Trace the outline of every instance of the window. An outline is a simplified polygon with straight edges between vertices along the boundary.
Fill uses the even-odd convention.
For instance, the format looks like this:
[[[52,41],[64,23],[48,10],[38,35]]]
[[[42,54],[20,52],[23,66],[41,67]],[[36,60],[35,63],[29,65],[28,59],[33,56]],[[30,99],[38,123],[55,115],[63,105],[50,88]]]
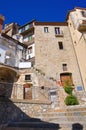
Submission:
[[[60,27],[55,27],[55,34],[60,34]]]
[[[58,42],[59,48],[60,49],[62,50],[63,48],[63,43],[62,42]]]
[[[55,102],[57,102],[58,98],[57,100],[58,95],[56,90],[50,90],[49,95],[49,99],[53,102],[57,101]]]
[[[86,11],[82,11],[82,16],[85,17],[86,17]]]
[[[25,30],[28,30],[29,29],[29,25],[26,25],[25,28]]]
[[[31,41],[33,37],[32,36],[31,34],[29,37],[28,35],[28,41]]]
[[[1,58],[1,54],[0,52],[0,56]]]
[[[24,42],[27,42],[32,40],[33,38],[31,34],[30,36],[28,36],[24,38]]]
[[[29,74],[30,75],[25,75],[25,80],[31,80],[31,75]]]
[[[48,27],[44,27],[44,32],[47,33],[48,33]]]
[[[32,47],[29,47],[28,49],[28,53],[31,54],[32,52]]]
[[[28,37],[25,37],[24,40],[24,42],[28,42]]]
[[[67,64],[62,64],[63,70],[63,71],[67,71]]]
[[[56,95],[56,91],[51,91],[50,94],[51,95],[53,96]]]

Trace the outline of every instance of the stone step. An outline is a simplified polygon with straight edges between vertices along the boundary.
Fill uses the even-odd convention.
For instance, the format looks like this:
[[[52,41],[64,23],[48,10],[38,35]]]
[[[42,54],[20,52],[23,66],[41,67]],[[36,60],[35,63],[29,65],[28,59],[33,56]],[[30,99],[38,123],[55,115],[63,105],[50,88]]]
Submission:
[[[56,130],[60,129],[59,124],[51,123],[41,121],[39,122],[11,122],[6,125],[2,125],[4,126],[0,127],[0,130],[50,130],[50,129],[52,130]]]
[[[66,116],[64,117],[68,117],[72,116],[70,117],[77,116],[75,117],[79,116],[77,117],[81,116],[79,117],[84,116],[85,118],[86,114],[86,111],[78,111],[74,112],[76,111],[72,112],[71,111],[69,112],[62,112],[56,113],[58,112],[54,112],[40,113],[36,113],[35,116],[36,118],[43,117],[53,117],[51,118],[56,117],[60,116],[58,117]]]
[[[83,118],[81,119],[82,118],[78,119],[75,118],[71,119],[64,119],[66,118],[62,119],[58,119],[57,118],[53,119],[44,119],[42,120],[50,123],[52,123],[65,124],[74,124],[76,122],[77,124],[77,122],[81,124],[86,124],[86,119],[84,120]]]
[[[76,123],[78,122],[71,123],[67,123],[63,124],[59,123],[61,124],[57,123],[59,124],[44,122],[31,122],[33,123],[29,122],[25,122],[24,123],[22,122],[21,122],[17,123],[19,122],[15,122],[7,125],[2,125],[4,126],[0,127],[0,130],[86,130],[86,123]]]

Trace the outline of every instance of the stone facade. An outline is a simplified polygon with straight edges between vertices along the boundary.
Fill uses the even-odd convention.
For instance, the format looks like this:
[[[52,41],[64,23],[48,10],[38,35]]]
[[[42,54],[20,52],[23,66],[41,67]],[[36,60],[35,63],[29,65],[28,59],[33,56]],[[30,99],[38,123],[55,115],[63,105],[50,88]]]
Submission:
[[[76,59],[74,50],[70,33],[68,26],[58,26],[58,24],[55,26],[51,26],[47,25],[49,32],[48,33],[44,33],[44,28],[46,25],[41,26],[39,25],[35,27],[35,49],[36,47],[35,56],[35,66],[45,73],[46,76],[55,78],[56,80],[60,81],[60,74],[65,72],[64,70],[63,72],[62,64],[67,64],[68,70],[66,72],[71,72],[72,74],[73,82],[75,86],[82,86],[81,78],[80,77],[80,73],[78,68],[77,61]],[[56,37],[54,31],[55,27],[60,27],[63,32],[63,36],[61,38],[60,36]],[[63,44],[63,50],[60,50],[59,47],[58,42],[60,42],[60,40]]]

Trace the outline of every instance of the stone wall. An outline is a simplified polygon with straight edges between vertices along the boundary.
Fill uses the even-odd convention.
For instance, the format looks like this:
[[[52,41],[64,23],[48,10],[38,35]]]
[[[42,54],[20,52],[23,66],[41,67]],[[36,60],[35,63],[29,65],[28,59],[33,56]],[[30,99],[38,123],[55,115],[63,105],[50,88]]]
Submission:
[[[73,77],[73,82],[75,86],[82,86],[81,78],[80,76],[79,69],[77,63],[77,61],[75,55],[74,49],[72,43],[71,34],[70,36],[69,28],[66,26],[61,26],[61,30],[63,30],[63,36],[61,37],[56,37],[54,31],[55,26],[48,26],[49,30],[49,32],[48,33],[44,33],[44,26],[36,26],[35,29],[35,60],[35,67],[39,69],[48,77],[52,77],[56,79],[58,82],[60,79],[60,74],[66,72],[71,72]],[[67,64],[68,69],[67,71],[63,71],[62,66],[62,64]],[[59,41],[63,42],[63,50],[60,50],[58,44]]]
[[[13,102],[10,100],[4,102],[0,102],[0,110],[1,108],[0,113],[0,118],[1,116],[0,121],[0,125],[8,122],[19,121],[23,119],[26,119],[35,117],[35,114],[40,113],[44,111],[49,110],[50,106],[51,105],[37,103],[23,102],[17,100],[17,102]]]

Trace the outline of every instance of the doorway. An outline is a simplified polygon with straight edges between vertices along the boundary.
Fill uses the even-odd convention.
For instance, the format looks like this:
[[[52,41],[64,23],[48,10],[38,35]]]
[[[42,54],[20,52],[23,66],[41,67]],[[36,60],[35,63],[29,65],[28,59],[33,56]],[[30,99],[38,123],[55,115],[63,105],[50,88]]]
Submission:
[[[61,73],[60,76],[62,86],[65,86],[66,84],[67,81],[70,85],[73,85],[72,74],[73,73]]]
[[[31,100],[32,98],[32,88],[30,84],[24,84],[24,99],[27,99]]]

